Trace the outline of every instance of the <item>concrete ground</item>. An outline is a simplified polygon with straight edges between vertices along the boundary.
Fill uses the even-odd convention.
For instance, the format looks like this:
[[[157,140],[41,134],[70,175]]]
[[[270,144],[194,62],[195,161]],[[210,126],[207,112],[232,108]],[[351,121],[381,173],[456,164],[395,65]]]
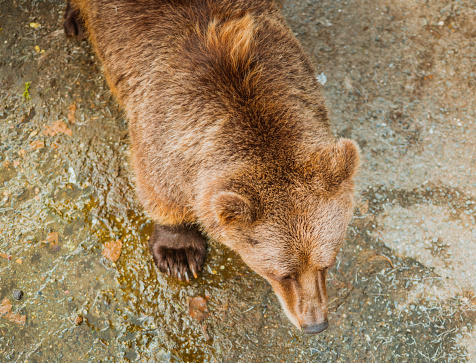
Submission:
[[[235,254],[212,241],[202,276],[190,283],[179,283],[159,274],[145,246],[152,224],[135,198],[128,157],[127,121],[112,99],[88,43],[65,39],[60,23],[65,4],[59,0],[0,0],[0,355],[5,362],[91,362],[102,361],[227,362],[476,362],[476,112],[476,9],[474,1],[415,1],[365,0],[281,1],[282,13],[316,65],[337,135],[354,138],[362,148],[364,160],[359,179],[358,209],[337,263],[329,275],[330,329],[318,336],[304,336],[288,322],[268,284],[244,265]]]

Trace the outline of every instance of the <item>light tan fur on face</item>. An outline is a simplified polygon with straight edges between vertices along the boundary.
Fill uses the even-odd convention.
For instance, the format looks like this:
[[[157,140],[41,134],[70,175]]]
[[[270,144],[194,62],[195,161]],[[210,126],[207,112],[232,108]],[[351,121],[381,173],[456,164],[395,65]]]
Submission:
[[[242,203],[242,196],[232,203],[219,201],[216,210],[223,209],[247,214],[246,216],[238,215],[234,220],[220,221],[222,239],[227,241],[228,246],[236,250],[251,268],[270,282],[288,317],[294,325],[298,327],[317,325],[327,321],[327,297],[325,277],[328,269],[332,266],[339,251],[352,215],[353,207],[353,183],[351,179],[356,169],[353,169],[339,185],[334,185],[331,195],[323,180],[328,176],[315,175],[310,179],[310,183],[306,184],[301,179],[288,186],[288,190],[273,193],[273,199],[260,202],[274,205],[271,215],[260,216],[260,212],[253,211],[254,208],[267,208],[264,206],[250,205],[250,201],[246,200],[246,208],[237,207],[235,203]],[[356,154],[353,158],[358,157],[358,149]]]
[[[299,329],[304,326],[320,324],[327,321],[328,317],[326,284],[327,268],[320,270],[309,270],[295,277],[281,281],[277,281],[272,279],[268,279],[274,290],[289,320]]]

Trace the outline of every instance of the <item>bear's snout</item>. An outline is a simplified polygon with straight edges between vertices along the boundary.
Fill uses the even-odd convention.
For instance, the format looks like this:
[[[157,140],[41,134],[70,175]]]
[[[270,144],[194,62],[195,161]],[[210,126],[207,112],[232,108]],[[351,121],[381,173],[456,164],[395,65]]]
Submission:
[[[328,322],[328,320],[323,320],[325,321],[319,324],[303,325],[302,327],[302,331],[307,334],[316,334],[321,332],[327,329],[329,325]]]
[[[327,329],[329,325],[327,315],[327,306],[326,301],[323,301],[314,297],[313,297],[311,302],[304,303],[304,309],[300,312],[298,308],[296,312],[298,316],[298,320],[302,331],[307,334],[316,334],[321,332]]]
[[[293,279],[282,281],[277,281],[269,280],[274,290],[277,295],[286,314],[293,324],[307,334],[316,334],[325,330],[329,327],[327,305],[326,280],[326,270],[320,270],[317,274],[312,271],[308,271]]]

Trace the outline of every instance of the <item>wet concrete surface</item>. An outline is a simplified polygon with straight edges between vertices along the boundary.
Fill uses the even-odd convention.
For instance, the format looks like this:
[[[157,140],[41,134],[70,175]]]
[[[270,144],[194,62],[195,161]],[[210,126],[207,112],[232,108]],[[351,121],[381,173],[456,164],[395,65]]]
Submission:
[[[145,246],[153,225],[135,198],[128,156],[127,120],[110,95],[89,44],[65,39],[61,26],[63,1],[0,1],[0,316],[0,354],[4,362],[94,362],[98,361],[231,362],[476,362],[476,159],[475,76],[476,10],[472,1],[282,1],[283,14],[313,60],[321,80],[337,135],[356,139],[362,148],[364,161],[359,178],[358,207],[345,244],[329,277],[330,329],[317,336],[304,336],[287,321],[269,284],[248,269],[233,252],[212,241],[202,275],[191,283],[179,283],[159,274]],[[122,241],[121,257],[114,263],[101,255],[107,242]],[[199,314],[188,309],[191,301],[200,295],[208,308]]]

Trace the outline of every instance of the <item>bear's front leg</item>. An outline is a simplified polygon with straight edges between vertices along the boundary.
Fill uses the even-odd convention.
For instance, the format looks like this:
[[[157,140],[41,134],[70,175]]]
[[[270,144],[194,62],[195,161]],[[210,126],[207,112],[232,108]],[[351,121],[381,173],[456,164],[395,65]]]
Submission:
[[[198,270],[199,272],[206,256],[206,245],[204,236],[200,233],[196,227],[184,225],[174,226],[164,226],[155,224],[153,232],[149,240],[149,248],[160,271],[180,280],[184,279],[189,282],[189,271],[196,279]]]

